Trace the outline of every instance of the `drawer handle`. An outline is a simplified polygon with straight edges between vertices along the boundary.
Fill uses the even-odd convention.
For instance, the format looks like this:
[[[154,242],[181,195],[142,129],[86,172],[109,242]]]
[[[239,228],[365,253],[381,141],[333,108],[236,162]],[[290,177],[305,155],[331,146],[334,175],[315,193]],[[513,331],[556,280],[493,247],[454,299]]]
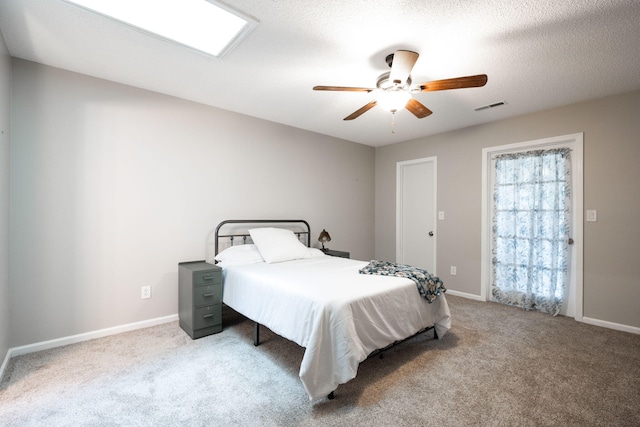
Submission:
[[[212,275],[205,275],[204,277],[203,275],[203,280],[212,280],[214,276]]]
[[[207,314],[202,317],[205,319],[213,317],[213,314]]]
[[[202,295],[202,296],[206,298],[214,296],[214,293],[206,293]]]

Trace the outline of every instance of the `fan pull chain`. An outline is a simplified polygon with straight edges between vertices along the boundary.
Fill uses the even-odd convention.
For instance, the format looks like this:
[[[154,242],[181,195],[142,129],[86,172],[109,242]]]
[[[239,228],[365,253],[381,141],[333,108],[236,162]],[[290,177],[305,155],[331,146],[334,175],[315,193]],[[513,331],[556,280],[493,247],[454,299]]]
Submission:
[[[392,110],[392,121],[391,123],[392,129],[391,133],[394,134],[395,134],[395,124],[396,126],[395,120],[395,116],[396,110]]]

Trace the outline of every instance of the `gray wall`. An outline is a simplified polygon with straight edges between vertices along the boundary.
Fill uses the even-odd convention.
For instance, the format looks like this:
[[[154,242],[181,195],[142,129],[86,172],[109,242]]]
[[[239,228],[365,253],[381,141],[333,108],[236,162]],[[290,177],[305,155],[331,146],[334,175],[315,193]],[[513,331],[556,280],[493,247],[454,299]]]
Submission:
[[[580,132],[585,134],[585,209],[598,209],[598,223],[585,223],[584,316],[640,328],[640,286],[637,280],[640,253],[639,198],[634,186],[640,179],[640,124],[636,117],[640,107],[640,91],[375,149],[154,93],[16,59],[11,80],[6,48],[0,60],[0,127],[8,127],[10,88],[12,82],[10,243],[7,238],[9,169],[8,131],[2,137],[0,185],[0,252],[10,255],[10,268],[0,263],[0,356],[9,348],[177,313],[177,262],[209,257],[209,237],[216,224],[223,219],[249,217],[301,217],[310,221],[314,236],[324,227],[332,233],[331,248],[350,251],[355,259],[395,259],[395,162],[429,156],[438,156],[438,210],[446,211],[446,220],[438,223],[438,269],[450,289],[480,295],[481,149],[485,147]],[[152,285],[152,299],[140,300],[140,286]],[[458,266],[458,276],[447,275],[449,265]],[[12,313],[9,334],[9,306]]]
[[[3,362],[10,346],[9,339],[10,334],[9,273],[9,212],[10,146],[9,138],[10,130],[10,116],[11,60],[3,38],[0,33],[0,367]]]
[[[380,259],[395,260],[395,210],[396,162],[423,157],[438,156],[438,210],[445,211],[445,220],[438,222],[437,270],[449,289],[480,296],[481,246],[481,190],[482,148],[582,132],[584,136],[584,209],[597,209],[598,222],[584,222],[584,317],[640,328],[640,197],[638,190],[640,179],[640,91],[638,91],[451,132],[409,142],[376,148],[375,185],[376,225],[375,230],[375,256]],[[448,269],[452,265],[457,266],[457,276],[451,276]],[[437,120],[435,115],[427,120]]]
[[[14,75],[11,151],[11,268],[12,346],[19,346],[177,313],[177,262],[209,258],[209,236],[219,221],[231,218],[305,218],[311,223],[313,240],[324,227],[332,234],[331,248],[350,251],[355,258],[371,259],[374,246],[374,148],[361,145],[62,70],[14,58]],[[140,287],[152,285],[152,299],[140,300]]]

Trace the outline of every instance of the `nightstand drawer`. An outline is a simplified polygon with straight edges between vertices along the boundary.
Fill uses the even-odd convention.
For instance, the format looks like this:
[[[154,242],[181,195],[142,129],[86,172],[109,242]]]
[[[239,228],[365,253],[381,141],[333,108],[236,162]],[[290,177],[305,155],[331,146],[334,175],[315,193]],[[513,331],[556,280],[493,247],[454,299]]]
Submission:
[[[179,275],[178,310],[180,327],[193,339],[199,338],[222,331],[222,268],[203,261],[191,261],[189,262],[182,262],[178,264]]]
[[[194,287],[193,291],[194,293],[194,306],[197,307],[204,305],[210,305],[216,303],[220,303],[222,299],[222,286],[219,284],[213,284],[215,285],[210,285]]]
[[[197,271],[193,272],[193,285],[195,286],[207,284],[212,284],[221,283],[221,275],[217,271],[213,270],[203,270],[201,271]]]
[[[217,325],[221,323],[221,304],[216,304],[207,306],[195,309],[194,318],[195,322],[194,329],[199,329]]]

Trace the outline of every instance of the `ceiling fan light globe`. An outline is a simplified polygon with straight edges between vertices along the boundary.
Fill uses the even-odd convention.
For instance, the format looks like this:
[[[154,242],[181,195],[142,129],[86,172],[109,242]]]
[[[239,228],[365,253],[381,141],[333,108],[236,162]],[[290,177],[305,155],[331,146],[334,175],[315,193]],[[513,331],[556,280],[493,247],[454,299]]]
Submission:
[[[385,90],[380,93],[377,99],[377,103],[384,109],[393,112],[397,111],[405,107],[411,98],[410,93],[402,90]]]

